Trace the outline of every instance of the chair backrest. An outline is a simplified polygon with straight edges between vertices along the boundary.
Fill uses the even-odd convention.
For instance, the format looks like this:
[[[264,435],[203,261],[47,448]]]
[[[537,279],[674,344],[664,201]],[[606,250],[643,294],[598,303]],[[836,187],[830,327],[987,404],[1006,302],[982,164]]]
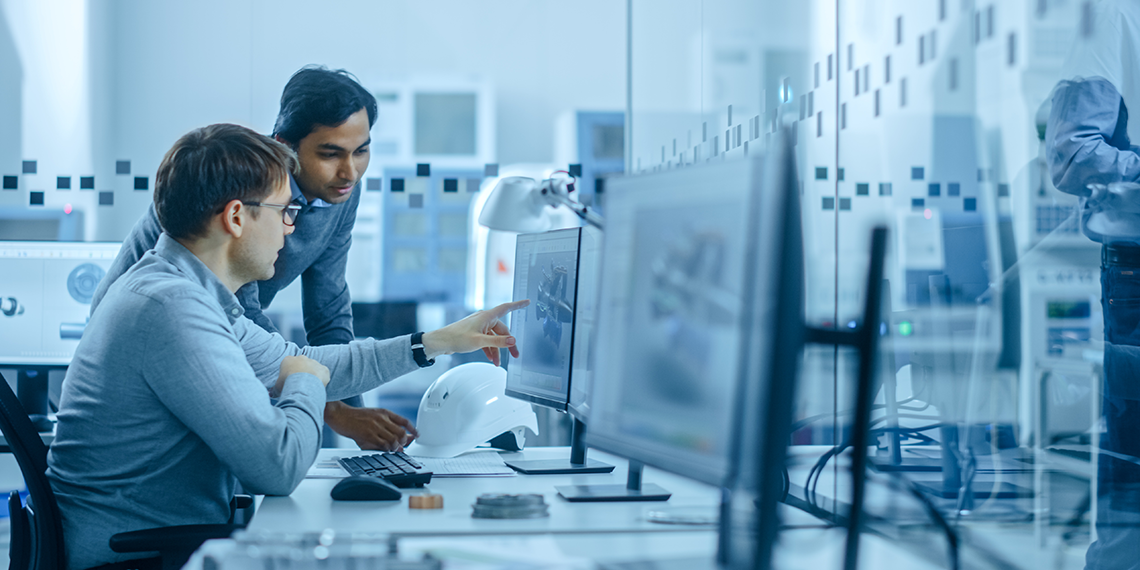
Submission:
[[[29,516],[31,548],[29,570],[62,568],[64,563],[62,527],[57,503],[47,475],[47,448],[6,379],[0,373],[0,429],[18,463],[29,492],[27,511]]]

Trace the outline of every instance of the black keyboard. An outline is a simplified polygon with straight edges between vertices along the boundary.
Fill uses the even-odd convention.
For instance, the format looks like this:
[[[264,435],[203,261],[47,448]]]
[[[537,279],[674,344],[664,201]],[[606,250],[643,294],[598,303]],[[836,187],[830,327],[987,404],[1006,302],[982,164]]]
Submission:
[[[342,458],[337,459],[341,466],[352,475],[369,476],[382,478],[400,488],[421,487],[430,482],[432,474],[411,457],[402,452],[389,453],[389,452]]]

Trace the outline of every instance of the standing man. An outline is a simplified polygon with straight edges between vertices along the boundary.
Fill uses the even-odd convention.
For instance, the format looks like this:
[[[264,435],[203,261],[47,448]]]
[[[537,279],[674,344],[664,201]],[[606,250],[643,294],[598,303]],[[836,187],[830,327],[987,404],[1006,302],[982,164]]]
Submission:
[[[178,140],[162,161],[156,177],[154,203],[164,229],[155,246],[112,285],[93,314],[64,381],[55,440],[49,450],[47,475],[59,505],[68,568],[85,568],[133,557],[112,552],[108,540],[115,533],[174,525],[225,523],[236,484],[256,494],[290,494],[302,480],[317,454],[321,437],[321,416],[326,400],[357,395],[428,363],[438,355],[482,349],[497,363],[500,347],[518,356],[514,340],[498,317],[529,302],[508,303],[430,332],[382,340],[366,339],[339,345],[299,347],[265,331],[246,317],[235,293],[249,283],[273,279],[288,234],[304,220],[291,200],[289,173],[295,166],[294,153],[284,145],[241,126],[221,124],[194,130]]]
[[[1104,0],[1093,4],[1092,33],[1077,40],[1052,96],[1052,107],[1046,134],[1046,156],[1056,188],[1080,197],[1079,210],[1082,233],[1101,244],[1101,277],[1105,343],[1101,411],[1105,431],[1101,440],[1097,467],[1096,538],[1085,555],[1087,570],[1135,568],[1140,560],[1140,352],[1140,205],[1136,193],[1118,184],[1140,182],[1140,148],[1132,142],[1140,139],[1140,123],[1133,119],[1140,108],[1140,67],[1134,54],[1140,53],[1140,4],[1132,0]]]
[[[269,332],[277,332],[275,325],[262,313],[278,292],[300,277],[302,284],[304,325],[309,345],[346,344],[354,339],[350,294],[346,280],[346,265],[360,194],[356,189],[370,162],[370,129],[377,119],[376,99],[343,69],[334,71],[321,67],[304,67],[293,75],[283,90],[273,137],[293,149],[297,156],[300,170],[289,176],[291,203],[301,206],[299,221],[277,260],[273,277],[244,285],[236,294],[248,318]],[[365,408],[359,396],[343,401],[329,401],[324,410],[325,421],[335,432],[354,440],[362,449],[391,451],[400,449],[417,435],[413,424],[405,418],[385,409]],[[92,301],[92,314],[111,285],[157,243],[162,227],[153,205],[134,227]]]

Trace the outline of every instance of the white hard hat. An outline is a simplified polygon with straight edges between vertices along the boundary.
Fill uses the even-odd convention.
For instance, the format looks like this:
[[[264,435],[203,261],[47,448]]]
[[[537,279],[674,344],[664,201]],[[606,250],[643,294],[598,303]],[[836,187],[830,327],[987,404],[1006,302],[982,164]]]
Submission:
[[[409,455],[428,457],[453,457],[491,440],[504,433],[513,433],[520,450],[525,440],[525,428],[529,428],[533,433],[538,434],[537,418],[530,404],[505,396],[506,370],[488,363],[467,363],[448,370],[429,387],[420,403],[416,425],[419,436],[405,449]]]

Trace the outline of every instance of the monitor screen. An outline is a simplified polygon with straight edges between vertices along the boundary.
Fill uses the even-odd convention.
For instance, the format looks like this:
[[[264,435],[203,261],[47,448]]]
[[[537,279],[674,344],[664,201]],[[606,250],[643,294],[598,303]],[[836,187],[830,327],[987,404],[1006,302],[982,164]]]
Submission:
[[[510,330],[516,340],[520,358],[510,360],[507,369],[506,395],[561,410],[566,410],[569,398],[572,355],[574,344],[574,322],[577,293],[580,227],[537,234],[520,234],[517,240],[515,263],[514,300],[531,299],[530,306],[511,315]]]
[[[4,278],[0,285],[0,364],[18,366],[65,366],[69,364],[87,322],[92,297],[98,285],[118,253],[121,243],[0,241],[0,273]]]
[[[616,178],[608,197],[597,337],[597,369],[590,388],[590,429],[587,444],[716,485],[722,483],[728,470],[733,439],[732,425],[741,371],[742,315],[749,240],[749,219],[759,172],[750,160],[653,174]]]

